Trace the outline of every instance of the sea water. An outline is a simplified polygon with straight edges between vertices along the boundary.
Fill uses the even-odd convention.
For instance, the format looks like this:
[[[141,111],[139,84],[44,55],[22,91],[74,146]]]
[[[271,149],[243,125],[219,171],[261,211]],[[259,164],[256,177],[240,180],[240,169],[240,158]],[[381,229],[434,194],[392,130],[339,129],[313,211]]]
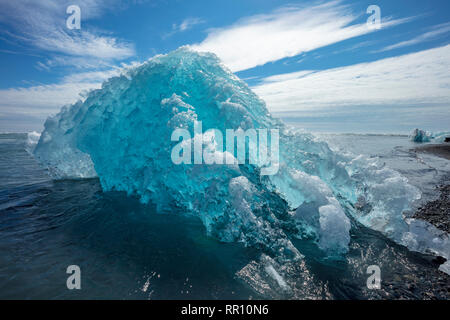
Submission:
[[[312,241],[292,237],[291,241],[304,256],[304,260],[276,268],[277,281],[273,281],[274,271],[269,267],[256,272],[261,253],[256,247],[248,247],[238,242],[223,242],[207,234],[205,227],[198,217],[182,212],[176,207],[162,213],[150,204],[146,205],[122,192],[103,192],[98,179],[52,180],[48,174],[26,150],[27,146],[27,134],[1,134],[0,142],[0,299],[201,299],[312,298],[344,299],[448,297],[448,293],[439,289],[448,287],[448,278],[438,270],[433,256],[413,252],[377,232],[358,224],[352,228],[348,252],[339,260],[328,260],[325,253]],[[415,146],[404,136],[362,135],[323,135],[316,138],[327,140],[332,148],[379,157],[399,171],[430,197],[434,196],[433,186],[448,169],[448,161],[430,155],[414,153],[411,149]],[[81,290],[68,290],[66,285],[68,265],[78,265],[81,270]],[[381,290],[367,289],[367,268],[371,265],[378,265],[381,270]],[[283,283],[291,289],[283,289]]]

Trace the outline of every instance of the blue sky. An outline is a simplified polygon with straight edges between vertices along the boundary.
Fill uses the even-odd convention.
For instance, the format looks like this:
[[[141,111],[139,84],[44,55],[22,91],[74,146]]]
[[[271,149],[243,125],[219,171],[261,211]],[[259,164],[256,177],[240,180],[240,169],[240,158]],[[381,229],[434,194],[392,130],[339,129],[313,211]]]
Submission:
[[[121,68],[142,62],[157,54],[166,53],[183,45],[189,45],[198,50],[215,52],[230,69],[243,79],[265,100],[270,111],[288,122],[294,122],[308,130],[331,132],[407,132],[416,127],[432,130],[448,130],[450,114],[450,2],[446,0],[422,1],[328,1],[234,0],[220,1],[106,0],[58,1],[0,0],[0,132],[40,130],[46,117],[58,111],[62,105],[75,102],[80,97],[79,93],[100,86],[102,81],[119,73]],[[81,9],[81,30],[69,30],[66,26],[68,5],[78,5]],[[370,4],[381,8],[381,30],[369,28],[366,23],[369,16],[366,11]]]

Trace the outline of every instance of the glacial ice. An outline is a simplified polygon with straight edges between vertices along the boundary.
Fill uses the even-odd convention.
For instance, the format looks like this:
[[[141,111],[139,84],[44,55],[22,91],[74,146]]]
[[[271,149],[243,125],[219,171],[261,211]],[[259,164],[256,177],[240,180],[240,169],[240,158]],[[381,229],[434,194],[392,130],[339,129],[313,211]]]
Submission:
[[[25,145],[25,149],[28,153],[32,155],[37,144],[38,144],[41,134],[35,131],[33,131],[28,133],[27,134],[27,139]]]
[[[419,129],[415,128],[412,132],[409,137],[410,137],[411,141],[419,143],[431,142],[438,143],[443,143],[447,137],[450,137],[450,132],[440,132],[434,133],[432,132]]]
[[[300,260],[303,256],[291,242],[291,237],[304,237],[302,230],[313,236],[318,246],[330,256],[338,257],[348,250],[352,219],[383,233],[400,243],[407,243],[410,226],[403,218],[402,212],[410,208],[411,202],[420,197],[420,193],[398,173],[385,167],[375,160],[362,157],[354,158],[332,151],[325,142],[320,142],[310,134],[295,131],[270,115],[263,101],[250,90],[247,85],[226,68],[214,54],[195,52],[185,46],[166,55],[160,55],[103,83],[102,88],[89,93],[85,100],[63,108],[60,113],[48,119],[34,154],[56,179],[98,177],[104,190],[119,190],[138,197],[144,203],[153,203],[162,211],[181,209],[200,218],[209,234],[225,241],[240,241],[259,248],[278,262]],[[170,141],[174,129],[183,128],[193,132],[194,121],[202,121],[204,131],[215,128],[223,132],[227,129],[280,129],[280,149],[279,170],[276,175],[262,176],[260,166],[247,164],[231,165],[174,164],[171,160],[171,151],[176,142]],[[223,154],[206,132],[203,136],[203,147],[217,154]],[[281,287],[286,285],[275,269],[266,267]],[[423,251],[434,244],[432,242],[414,248]]]
[[[421,143],[426,142],[430,142],[430,140],[432,137],[432,133],[424,130],[419,129],[415,128],[410,135],[410,137],[411,141]]]

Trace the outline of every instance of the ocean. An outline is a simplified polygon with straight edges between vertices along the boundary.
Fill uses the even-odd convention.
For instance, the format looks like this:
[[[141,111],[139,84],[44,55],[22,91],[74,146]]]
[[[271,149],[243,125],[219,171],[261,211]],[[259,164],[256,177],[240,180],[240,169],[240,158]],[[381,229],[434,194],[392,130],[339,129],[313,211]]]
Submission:
[[[122,192],[103,192],[98,179],[52,180],[47,173],[26,150],[27,134],[0,134],[0,299],[280,299],[331,299],[448,298],[449,277],[436,269],[439,265],[434,256],[410,251],[376,232],[357,224],[352,228],[349,251],[342,260],[327,260],[319,249],[308,240],[291,239],[292,243],[305,257],[301,266],[285,266],[285,270],[290,269],[279,283],[288,283],[292,290],[265,286],[270,281],[259,275],[239,272],[262,255],[258,248],[245,246],[238,242],[222,242],[207,234],[203,223],[197,218],[174,207],[172,212],[159,213],[154,206],[141,204],[137,199]],[[333,149],[380,158],[386,165],[398,171],[423,192],[423,197],[417,204],[436,198],[435,186],[450,172],[450,161],[427,154],[418,154],[410,150],[416,146],[405,135],[317,134],[317,139],[327,141]],[[81,272],[81,290],[69,290],[66,285],[67,276],[66,270],[69,265],[79,265]],[[378,265],[381,269],[381,290],[372,290],[367,287],[368,265]]]

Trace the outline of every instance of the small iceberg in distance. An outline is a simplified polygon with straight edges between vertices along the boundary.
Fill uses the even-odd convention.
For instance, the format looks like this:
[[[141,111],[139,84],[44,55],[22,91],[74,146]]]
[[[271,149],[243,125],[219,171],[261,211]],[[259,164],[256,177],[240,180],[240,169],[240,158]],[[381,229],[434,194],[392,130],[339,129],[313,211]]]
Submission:
[[[48,118],[34,154],[56,179],[98,177],[104,191],[115,190],[136,196],[144,203],[154,203],[160,211],[182,210],[201,219],[208,233],[223,241],[238,241],[258,248],[272,260],[271,266],[302,259],[303,255],[290,241],[294,238],[310,238],[330,257],[339,257],[347,252],[350,239],[350,229],[357,226],[352,220],[378,231],[403,245],[412,244],[417,251],[433,250],[434,237],[423,228],[416,235],[402,215],[421,194],[397,172],[386,167],[376,159],[360,156],[355,158],[332,151],[325,142],[321,142],[310,134],[296,131],[270,115],[264,102],[241,80],[228,70],[214,54],[196,52],[187,47],[182,47],[168,54],[156,56],[141,65],[103,83],[102,88],[90,92],[85,100],[63,108],[56,116]],[[204,149],[216,154],[225,154],[226,137],[221,148],[207,131],[279,129],[279,165],[275,175],[262,175],[260,166],[253,164],[175,164],[171,158],[171,151],[178,142],[170,140],[174,130],[182,128],[192,133],[196,122],[202,122],[204,133],[197,136]],[[440,255],[446,240],[441,240],[435,252]],[[267,266],[279,283],[278,271]],[[255,145],[248,144],[247,153],[254,152]]]
[[[430,142],[430,141],[432,138],[433,137],[431,132],[425,131],[417,128],[415,129],[414,129],[410,135],[410,137],[411,141],[419,143]]]
[[[422,130],[417,128],[412,131],[412,132],[409,137],[410,137],[411,141],[419,143],[432,142],[436,143],[440,143],[447,142],[450,138],[450,132],[441,132],[435,133],[428,131]]]

